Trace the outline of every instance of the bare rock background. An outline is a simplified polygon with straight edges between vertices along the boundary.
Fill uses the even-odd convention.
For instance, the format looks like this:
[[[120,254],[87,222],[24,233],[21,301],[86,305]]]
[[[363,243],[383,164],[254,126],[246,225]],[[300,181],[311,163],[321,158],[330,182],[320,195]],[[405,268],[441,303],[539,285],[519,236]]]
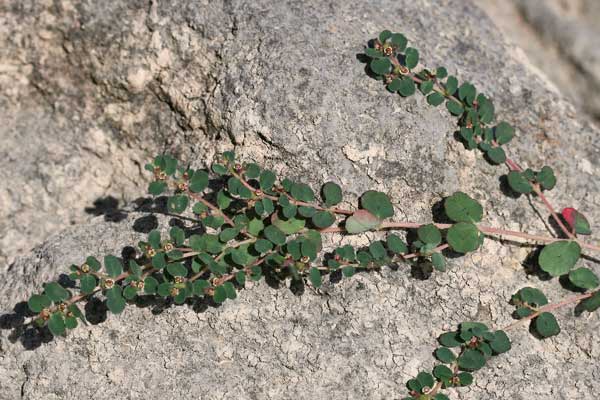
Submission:
[[[597,42],[600,35],[600,3],[596,0],[546,0],[542,1],[532,0],[478,0],[477,4],[488,13],[490,17],[512,42],[523,49],[529,59],[579,108],[596,120],[600,119],[600,47]]]
[[[483,202],[489,224],[530,231],[547,231],[548,223],[526,199],[505,197],[499,181],[500,171],[453,140],[453,121],[442,108],[433,109],[419,96],[404,100],[389,94],[363,71],[365,67],[357,58],[367,40],[386,27],[404,32],[420,50],[425,66],[443,65],[492,96],[501,116],[519,128],[511,153],[525,165],[539,167],[551,159],[560,181],[550,197],[556,204],[579,207],[594,221],[600,218],[598,133],[516,47],[508,43],[484,12],[466,0],[431,1],[327,2],[213,1],[199,2],[14,1],[2,4],[2,41],[9,45],[0,49],[2,118],[0,150],[9,167],[2,170],[2,250],[6,260],[24,254],[0,270],[0,308],[5,310],[0,338],[0,398],[159,398],[176,395],[183,398],[402,398],[405,380],[432,364],[436,336],[461,320],[474,319],[499,327],[511,322],[509,296],[525,284],[544,288],[554,301],[569,294],[555,281],[544,282],[526,272],[521,264],[532,249],[487,241],[481,252],[452,262],[452,270],[423,281],[413,278],[405,265],[325,286],[318,294],[308,290],[302,296],[261,283],[223,306],[170,307],[159,304],[128,308],[122,315],[103,320],[100,301],[89,306],[93,324],[57,340],[20,327],[22,302],[46,280],[59,275],[67,264],[80,262],[87,255],[126,254],[142,235],[155,226],[173,223],[166,216],[148,214],[148,202],[128,203],[145,191],[141,168],[149,152],[169,151],[196,165],[207,165],[217,151],[234,148],[245,159],[252,159],[290,177],[304,179],[315,187],[329,178],[342,183],[350,203],[367,188],[385,191],[394,199],[397,218],[426,222],[440,198],[461,189]],[[522,329],[514,334],[515,348],[477,375],[476,386],[456,392],[455,399],[592,399],[600,392],[599,343],[592,333],[599,327],[598,315],[576,318],[566,309],[561,313],[562,335],[539,342]],[[78,225],[103,209],[92,202],[112,195],[119,202],[107,201],[111,212]],[[77,225],[55,234],[29,253],[26,249],[71,222]],[[366,234],[356,242],[365,243],[374,235]],[[581,263],[599,269],[588,260]]]

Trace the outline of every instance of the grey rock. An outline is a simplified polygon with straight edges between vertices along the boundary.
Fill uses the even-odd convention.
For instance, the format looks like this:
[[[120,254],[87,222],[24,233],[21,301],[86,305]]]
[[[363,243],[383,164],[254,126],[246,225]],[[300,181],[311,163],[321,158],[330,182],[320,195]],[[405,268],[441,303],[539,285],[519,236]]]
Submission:
[[[556,0],[539,1],[533,0],[513,0],[509,1],[489,0],[481,0],[477,3],[486,11],[497,26],[517,45],[522,48],[534,64],[564,93],[569,96],[574,104],[597,120],[600,116],[600,98],[597,94],[600,87],[600,51],[597,45],[597,39],[600,32],[597,22],[600,15],[600,3],[595,0],[576,0],[572,1]]]
[[[343,185],[351,205],[366,188],[384,191],[393,198],[398,220],[428,221],[432,207],[444,196],[460,189],[483,202],[487,224],[532,232],[547,232],[546,211],[534,200],[504,196],[498,181],[503,168],[492,167],[453,139],[454,122],[441,107],[433,110],[420,96],[402,100],[365,75],[365,66],[357,58],[367,40],[385,28],[403,31],[420,50],[424,66],[444,65],[461,79],[467,79],[493,97],[500,115],[519,129],[509,152],[525,166],[540,167],[550,159],[560,181],[549,197],[556,205],[578,207],[593,221],[599,218],[597,130],[510,46],[482,11],[469,2],[457,1],[304,2],[263,2],[236,1],[188,2],[78,2],[67,12],[58,7],[66,22],[58,45],[69,48],[61,73],[49,69],[42,80],[48,93],[68,105],[58,116],[77,109],[90,126],[110,127],[110,139],[144,152],[159,148],[175,152],[194,165],[206,165],[219,150],[234,148],[244,160],[255,160],[285,176],[302,179],[316,188],[327,179]],[[11,310],[71,263],[79,263],[88,255],[101,256],[135,244],[153,217],[127,206],[118,222],[101,217],[62,231],[0,271],[0,309],[4,309],[0,339],[0,398],[161,398],[174,395],[183,398],[402,398],[406,381],[420,371],[432,367],[436,336],[463,320],[481,320],[499,328],[511,322],[510,295],[525,285],[541,287],[553,301],[569,295],[556,281],[542,281],[526,273],[521,264],[532,249],[489,240],[477,254],[452,260],[450,272],[422,281],[412,277],[406,265],[325,285],[318,293],[308,290],[300,297],[284,286],[276,289],[261,282],[241,292],[239,298],[220,307],[206,305],[167,307],[162,303],[128,307],[123,314],[102,319],[99,305],[92,310],[97,322],[57,339],[19,329],[19,313]],[[523,328],[513,332],[514,349],[477,374],[475,386],[451,393],[459,399],[592,399],[600,392],[597,341],[598,314],[576,318],[567,309],[558,313],[563,332],[557,337],[538,342]],[[54,6],[34,13],[18,3],[9,12],[24,16],[57,12]],[[355,239],[330,238],[329,248],[345,239],[362,245],[377,235],[367,234]],[[79,98],[59,87],[65,80],[84,97]],[[114,167],[133,180],[140,174]],[[159,215],[156,220],[166,227],[170,218]],[[108,169],[113,156],[100,157]],[[598,271],[591,260],[581,262]]]

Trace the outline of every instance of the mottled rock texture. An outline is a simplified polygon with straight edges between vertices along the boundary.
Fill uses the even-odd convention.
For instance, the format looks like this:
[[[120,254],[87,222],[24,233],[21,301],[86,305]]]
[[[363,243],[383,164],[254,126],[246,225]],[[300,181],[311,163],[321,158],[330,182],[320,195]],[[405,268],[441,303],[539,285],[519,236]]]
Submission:
[[[149,2],[145,1],[13,2],[4,5],[2,33],[10,45],[2,51],[3,78],[12,89],[2,96],[3,132],[16,138],[1,151],[11,154],[35,147],[7,178],[27,185],[8,185],[1,194],[31,214],[29,222],[7,226],[6,232],[53,230],[47,211],[78,222],[86,216],[72,205],[112,192],[129,199],[144,189],[135,185],[145,151],[170,150],[197,166],[206,165],[219,150],[234,148],[243,159],[251,159],[293,178],[302,179],[316,188],[330,178],[342,184],[350,204],[367,188],[385,191],[393,198],[398,220],[429,221],[432,209],[444,196],[461,189],[484,203],[487,224],[535,232],[548,231],[547,214],[535,200],[505,196],[499,178],[503,168],[493,167],[453,139],[454,121],[443,108],[433,109],[419,95],[406,100],[390,94],[365,74],[365,66],[358,58],[366,41],[385,28],[401,31],[419,48],[425,66],[444,65],[461,79],[468,79],[493,98],[500,115],[519,129],[509,152],[525,166],[540,167],[549,161],[559,177],[557,188],[548,195],[555,204],[578,207],[593,221],[600,220],[598,129],[586,121],[504,38],[482,11],[469,2],[424,0],[363,2],[287,1]],[[64,230],[0,271],[0,309],[6,310],[0,326],[0,398],[50,399],[117,398],[362,399],[402,398],[405,382],[421,369],[432,367],[435,337],[462,320],[478,320],[502,327],[511,321],[510,295],[527,284],[545,289],[553,301],[569,295],[558,283],[527,274],[522,264],[532,249],[489,239],[478,253],[451,261],[451,271],[423,281],[413,278],[406,264],[324,286],[322,290],[299,295],[282,285],[278,288],[261,283],[241,292],[239,299],[217,307],[206,305],[171,307],[161,304],[128,307],[122,315],[104,318],[99,300],[88,308],[93,323],[57,340],[19,327],[20,313],[11,310],[48,279],[59,275],[69,263],[79,263],[88,255],[120,254],[158,223],[167,228],[171,218],[133,206]],[[477,375],[475,386],[452,393],[457,399],[594,399],[600,391],[600,343],[593,333],[599,328],[599,315],[575,317],[566,309],[559,313],[563,333],[546,341],[537,341],[523,328],[513,333],[514,348]],[[66,150],[51,163],[43,142]],[[61,195],[41,189],[43,172]],[[76,198],[58,201],[67,185]],[[35,202],[48,198],[48,210],[38,211]],[[365,243],[376,235],[366,234],[354,243]],[[15,211],[2,219],[12,225]],[[580,263],[599,271],[590,259]],[[25,207],[29,189],[33,207]],[[332,236],[329,246],[343,239]]]
[[[600,119],[600,98],[598,94],[600,87],[600,48],[597,44],[600,33],[598,22],[600,15],[600,3],[596,0],[546,0],[542,1],[532,0],[478,0],[477,4],[486,10],[497,26],[518,46],[524,50],[532,63],[542,70],[562,92],[566,94],[577,107],[592,116],[596,121]]]

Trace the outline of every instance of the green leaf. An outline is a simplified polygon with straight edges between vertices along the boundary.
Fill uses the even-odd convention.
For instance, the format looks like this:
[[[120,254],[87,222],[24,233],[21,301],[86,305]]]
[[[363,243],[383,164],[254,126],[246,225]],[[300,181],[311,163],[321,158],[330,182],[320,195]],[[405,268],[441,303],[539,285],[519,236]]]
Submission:
[[[510,171],[507,176],[508,183],[512,190],[518,193],[528,194],[532,192],[533,188],[529,181],[525,177],[522,173],[515,171]]]
[[[452,115],[457,116],[461,115],[464,111],[464,110],[463,106],[456,101],[451,99],[450,99],[446,102],[446,106],[448,110]]]
[[[390,60],[387,58],[380,58],[376,59],[372,59],[370,63],[370,68],[375,74],[379,75],[383,75],[388,74],[391,70],[392,65]]]
[[[599,286],[600,282],[597,276],[590,269],[584,268],[577,268],[569,272],[569,280],[576,286],[585,289],[591,289],[595,288]]]
[[[468,386],[472,384],[473,382],[473,375],[467,372],[460,372],[457,376],[459,379],[460,385],[463,386]]]
[[[421,225],[417,230],[417,236],[422,242],[436,246],[441,242],[442,238],[440,230],[433,224]]]
[[[75,329],[78,325],[77,318],[76,318],[73,316],[69,317],[66,317],[65,320],[65,327],[68,329]]]
[[[431,255],[431,260],[433,265],[435,269],[442,272],[446,270],[446,262],[444,256],[440,253],[436,252]]]
[[[203,191],[207,188],[209,179],[207,172],[201,170],[197,170],[193,175],[190,180],[189,187],[190,191],[197,193],[199,193]]]
[[[336,220],[334,215],[330,212],[324,211],[319,211],[312,217],[312,221],[315,226],[322,229],[331,226],[335,221]]]
[[[358,251],[356,255],[356,258],[359,263],[363,266],[365,266],[369,264],[373,259],[370,253],[363,251]]]
[[[51,301],[49,297],[45,295],[34,294],[29,298],[28,302],[28,306],[31,311],[35,313],[39,313],[45,308],[46,308],[50,307],[51,303]]]
[[[211,287],[211,286],[209,282],[205,280],[200,279],[198,280],[193,282],[193,291],[194,295],[201,297],[202,297],[206,294],[205,290]]]
[[[380,42],[383,44],[388,39],[392,37],[392,32],[388,30],[385,30],[381,32],[378,37]]]
[[[274,244],[277,245],[281,245],[285,244],[286,240],[286,236],[281,230],[276,227],[272,225],[270,225],[264,229],[264,234],[266,238]]]
[[[477,98],[478,104],[478,113],[480,122],[485,124],[489,124],[493,121],[494,117],[494,112],[495,112],[493,103],[482,94],[479,94]]]
[[[165,298],[170,296],[170,290],[171,290],[173,286],[171,282],[163,282],[158,285],[157,290],[157,294],[162,297],[166,297]]]
[[[318,268],[312,267],[310,270],[309,274],[309,278],[312,285],[316,288],[320,287],[322,285],[322,281],[321,274]]]
[[[270,191],[272,188],[275,182],[276,178],[276,176],[272,171],[268,170],[263,170],[260,175],[259,178],[259,185],[262,191]]]
[[[443,79],[448,75],[447,70],[445,67],[438,67],[436,70],[435,74],[438,79]]]
[[[398,52],[401,52],[405,50],[407,45],[407,39],[403,34],[399,33],[393,33],[390,37],[390,42],[396,47]]]
[[[417,375],[416,379],[420,384],[423,388],[432,388],[435,382],[434,377],[430,374],[426,372],[419,372]]]
[[[366,55],[371,58],[380,58],[384,56],[382,52],[373,48],[365,48],[365,55]]]
[[[223,210],[228,208],[231,204],[233,200],[233,199],[226,194],[224,190],[220,190],[217,194],[217,205],[219,209]]]
[[[101,269],[101,265],[99,261],[94,257],[90,256],[89,255],[86,259],[86,263],[91,269],[92,270],[97,272],[98,271]]]
[[[257,236],[262,232],[264,228],[264,224],[262,220],[258,219],[253,219],[249,221],[247,228],[247,232],[253,236]]]
[[[58,303],[67,300],[70,296],[69,292],[58,283],[56,282],[51,282],[44,285],[44,293],[52,302]]]
[[[356,234],[375,229],[381,225],[381,220],[367,210],[357,210],[351,216],[346,219],[345,224],[346,231],[351,234]]]
[[[446,347],[458,347],[462,345],[462,344],[463,343],[458,340],[458,332],[453,331],[451,332],[444,333],[439,336],[438,340],[440,344]]]
[[[536,288],[530,287],[524,287],[517,292],[517,296],[524,302],[534,307],[539,307],[548,304],[547,298],[542,291]]]
[[[382,242],[380,241],[375,241],[370,244],[369,249],[370,254],[372,255],[374,259],[379,260],[383,259],[387,256],[387,252]]]
[[[398,90],[399,94],[405,97],[411,96],[415,93],[416,89],[414,82],[411,78],[402,78],[398,86]]]
[[[445,90],[448,95],[451,96],[455,93],[458,87],[458,81],[456,77],[452,76],[448,76],[445,86]]]
[[[224,302],[227,298],[227,290],[222,286],[218,286],[214,288],[213,301],[218,304],[220,304]]]
[[[274,212],[275,208],[274,204],[272,200],[268,198],[264,198],[261,202],[264,210],[264,213],[268,215],[272,214]]]
[[[314,241],[310,240],[303,240],[301,244],[302,255],[308,257],[311,261],[317,258],[317,256],[318,250],[317,245]]]
[[[85,294],[89,294],[92,293],[97,286],[97,282],[96,278],[92,275],[88,274],[85,274],[81,276],[80,281],[80,288],[81,292]]]
[[[244,286],[246,281],[246,273],[243,271],[239,271],[235,273],[235,278],[239,285]]]
[[[435,92],[436,93],[432,93],[427,96],[427,101],[430,105],[434,106],[438,106],[444,102],[445,98],[442,94]]]
[[[541,185],[544,190],[550,190],[554,188],[556,184],[557,180],[552,169],[547,166],[543,166],[541,170],[536,176],[536,181]]]
[[[441,347],[441,348],[436,349],[435,354],[436,358],[442,362],[447,364],[451,363],[456,359],[456,355],[449,349],[445,347]]]
[[[313,217],[316,213],[318,211],[314,208],[305,206],[302,206],[298,207],[298,212],[302,217],[309,218]]]
[[[236,228],[224,228],[226,229],[222,229],[219,235],[219,240],[224,243],[226,243],[233,239],[239,234],[239,230]]]
[[[335,250],[335,254],[339,255],[341,258],[347,261],[355,261],[356,257],[355,251],[352,245],[346,245],[341,247],[340,247]]]
[[[479,246],[481,242],[480,239],[480,232],[473,223],[460,222],[455,224],[448,230],[447,237],[447,241],[452,250],[461,253],[467,253],[476,250]]]
[[[412,379],[407,382],[407,388],[412,391],[419,393],[422,391],[423,387],[419,381],[415,379]]]
[[[104,263],[105,269],[107,273],[111,278],[115,278],[119,276],[123,271],[123,266],[120,260],[116,257],[112,255],[107,255],[104,259]]]
[[[432,81],[428,80],[427,81],[423,81],[419,86],[419,89],[423,95],[426,95],[432,91],[434,85]]]
[[[258,239],[254,244],[254,246],[255,250],[262,254],[263,254],[269,251],[273,248],[273,245],[271,241],[263,239]]]
[[[483,208],[478,202],[462,192],[457,192],[445,199],[444,204],[444,208],[447,215],[450,219],[456,222],[470,222],[475,223],[481,221],[483,214]]]
[[[132,286],[128,286],[123,289],[123,297],[127,300],[133,300],[137,295],[137,288]]]
[[[534,313],[534,312],[531,308],[525,307],[519,307],[515,312],[517,316],[519,319],[527,317]]]
[[[144,283],[144,292],[147,294],[155,294],[157,290],[158,284],[158,282],[154,277],[150,276],[145,278]]]
[[[541,337],[545,338],[550,337],[556,335],[560,332],[560,328],[556,319],[552,313],[546,312],[542,312],[539,316],[535,318],[533,322],[535,330]]]
[[[315,200],[314,192],[308,185],[301,183],[296,183],[292,185],[291,192],[292,197],[298,200],[305,202],[311,202]]]
[[[480,335],[480,333],[488,331],[488,328],[484,323],[471,321],[467,321],[460,323],[460,328],[461,332],[468,331],[470,331],[474,333],[472,334]]]
[[[185,195],[176,195],[169,198],[167,204],[167,208],[169,212],[179,214],[183,212],[187,207],[189,202],[189,198]]]
[[[538,259],[539,264],[542,270],[553,276],[559,276],[568,273],[573,267],[581,256],[581,248],[577,242],[573,241],[559,241],[549,244],[544,247],[541,252]]]
[[[419,60],[419,54],[418,50],[410,47],[407,47],[405,51],[405,64],[407,68],[411,69],[415,68],[418,64]]]
[[[462,352],[457,361],[458,365],[461,369],[472,371],[480,369],[484,366],[486,361],[484,356],[479,350],[473,349],[468,348]]]
[[[161,247],[161,235],[159,231],[157,230],[153,230],[149,233],[148,238],[148,242],[153,249],[160,249]]]
[[[398,78],[394,78],[387,86],[387,90],[393,93],[397,92],[400,88],[402,80],[403,79]]]
[[[232,250],[231,251],[232,260],[237,264],[241,266],[246,266],[250,264],[256,260],[256,257],[252,256],[248,251],[249,247],[249,243],[245,245],[241,246]]]
[[[277,219],[273,221],[273,225],[282,231],[284,234],[288,235],[296,233],[300,231],[304,228],[306,223],[304,219],[291,218],[288,220]]]
[[[394,234],[390,234],[387,236],[386,243],[387,247],[392,253],[399,254],[403,254],[408,252],[408,248],[406,244],[401,238]]]
[[[216,164],[212,164],[212,171],[218,175],[226,175],[228,171],[226,166],[225,166],[221,164],[215,163]]]
[[[493,333],[494,337],[489,343],[491,347],[495,354],[501,354],[510,350],[511,348],[511,343],[509,338],[505,332],[500,330]]]
[[[227,298],[232,300],[236,298],[237,296],[237,292],[234,286],[231,282],[228,281],[223,284],[223,287],[225,290]]]
[[[260,168],[257,164],[253,163],[249,163],[245,165],[245,171],[244,173],[247,179],[255,179],[259,177],[260,173]]]
[[[167,269],[168,273],[174,277],[178,276],[183,277],[187,276],[188,270],[182,263],[178,262],[176,263],[172,263],[167,265]]]
[[[596,291],[592,296],[586,299],[581,302],[581,307],[585,310],[591,313],[592,312],[596,311],[600,306],[600,291]]]
[[[381,220],[391,217],[394,215],[393,207],[387,195],[381,192],[373,191],[371,190],[366,192],[362,195],[360,200],[362,207],[368,211]]]
[[[182,246],[185,241],[185,232],[180,228],[176,226],[173,226],[170,230],[170,235],[171,239],[175,244],[177,246]]]
[[[476,94],[476,89],[472,84],[468,82],[465,82],[459,87],[458,92],[459,98],[465,102],[470,105],[472,105],[474,100],[475,100]]]
[[[494,135],[496,142],[500,145],[506,144],[511,141],[514,136],[514,129],[511,125],[506,122],[502,121],[494,128]]]
[[[504,150],[500,147],[492,147],[485,153],[488,157],[493,163],[498,165],[503,164],[506,160],[506,154]]]
[[[158,253],[152,257],[151,262],[152,266],[157,269],[163,269],[166,265],[166,260],[164,252],[160,252]]]
[[[340,186],[333,182],[328,182],[323,185],[322,189],[322,193],[323,199],[327,207],[331,207],[336,205],[341,202],[343,197],[342,190]]]
[[[60,336],[64,334],[66,329],[65,322],[62,313],[58,312],[54,312],[50,317],[48,323],[48,327],[51,333],[55,336]]]
[[[451,369],[444,365],[437,365],[433,370],[433,375],[437,378],[441,380],[446,379],[451,379],[454,375],[453,371]]]
[[[107,298],[106,303],[107,307],[113,314],[117,314],[121,313],[124,309],[126,305],[126,301],[123,297],[121,291],[121,287],[117,285],[106,291],[106,296]]]
[[[157,196],[161,194],[167,189],[167,185],[166,182],[162,181],[154,181],[149,184],[148,191],[151,195]]]

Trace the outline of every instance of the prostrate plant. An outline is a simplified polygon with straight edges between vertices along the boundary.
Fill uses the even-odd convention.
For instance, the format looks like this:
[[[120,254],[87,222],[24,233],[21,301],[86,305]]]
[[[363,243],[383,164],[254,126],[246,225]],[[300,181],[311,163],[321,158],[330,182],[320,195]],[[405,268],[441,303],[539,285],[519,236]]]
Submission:
[[[255,164],[238,162],[232,152],[225,152],[209,171],[191,169],[169,156],[158,156],[145,168],[155,175],[148,191],[155,196],[168,194],[167,209],[173,214],[193,213],[202,230],[186,230],[174,225],[165,238],[158,230],[151,231],[146,240],[138,243],[139,252],[136,258],[124,260],[112,255],[105,256],[102,262],[91,256],[81,263],[70,267],[70,277],[74,282],[72,291],[56,282],[45,283],[43,293],[30,296],[29,307],[36,315],[32,320],[40,327],[47,326],[54,335],[63,335],[86,319],[77,304],[102,294],[108,310],[116,315],[143,296],[155,296],[179,304],[207,298],[218,304],[235,297],[248,280],[257,281],[266,275],[279,280],[289,279],[293,285],[303,285],[306,281],[316,288],[322,285],[324,275],[336,274],[349,278],[358,271],[371,271],[399,261],[410,263],[428,272],[446,270],[446,252],[464,254],[476,251],[488,235],[524,240],[531,245],[544,244],[539,260],[541,268],[554,276],[566,274],[581,294],[550,305],[543,293],[533,288],[523,288],[512,298],[519,321],[503,329],[492,330],[480,322],[461,322],[457,331],[441,334],[439,341],[442,346],[434,352],[440,363],[430,372],[422,372],[408,382],[411,399],[447,399],[441,389],[469,385],[473,379],[471,373],[483,367],[491,357],[509,351],[511,344],[506,331],[528,320],[542,338],[559,333],[558,323],[550,311],[577,302],[590,313],[600,307],[597,275],[587,268],[573,268],[584,248],[598,252],[599,248],[580,240],[576,234],[590,234],[589,222],[575,209],[565,209],[563,215],[571,230],[561,222],[566,238],[530,234],[482,225],[484,210],[479,202],[460,191],[444,199],[444,210],[451,224],[393,221],[394,207],[386,194],[370,190],[360,196],[358,207],[340,208],[344,192],[335,182],[326,182],[317,195],[307,184],[276,176],[273,172]],[[519,183],[514,189],[530,188],[550,209],[554,218],[560,220],[542,194],[555,185],[554,173],[546,166],[537,173],[523,170],[507,158],[502,146],[512,139],[514,131],[505,121],[488,128],[494,117],[493,103],[469,84],[458,85],[456,78],[448,77],[445,69],[412,71],[418,64],[418,50],[407,48],[405,36],[384,31],[365,52],[372,58],[370,67],[379,78],[385,80],[390,90],[408,96],[415,92],[415,81],[433,106],[446,101],[449,111],[458,116],[468,148],[480,147],[492,162],[506,162]],[[322,234],[356,235],[369,231],[388,231],[414,229],[417,239],[408,244],[398,235],[391,233],[361,249],[346,244],[329,251],[323,249]]]
[[[512,301],[517,307],[515,316],[522,319],[504,329],[509,330],[524,321],[531,320],[533,330],[543,339],[560,333],[560,328],[555,317],[550,311],[580,301],[580,309],[592,312],[600,307],[600,291],[589,291],[598,287],[600,281],[589,268],[573,268],[581,256],[582,246],[592,250],[599,250],[596,246],[586,244],[577,239],[577,234],[586,235],[591,234],[590,224],[583,214],[571,207],[563,208],[562,219],[542,192],[554,189],[557,181],[553,169],[545,165],[538,171],[522,167],[508,156],[504,146],[515,137],[515,129],[505,121],[495,122],[495,106],[486,94],[479,93],[473,84],[466,81],[462,84],[443,67],[432,70],[425,68],[417,69],[419,62],[419,51],[408,46],[408,39],[402,34],[385,30],[365,48],[365,55],[370,58],[369,67],[375,78],[383,81],[389,91],[407,97],[415,94],[417,87],[429,104],[436,107],[444,103],[449,113],[457,118],[458,134],[467,150],[480,149],[491,164],[505,164],[509,170],[506,179],[511,189],[518,194],[533,195],[540,199],[560,229],[566,240],[552,242],[543,247],[537,260],[540,268],[552,277],[566,276],[575,289],[584,293],[549,306],[546,296],[538,289],[527,287],[522,289],[513,296]],[[436,351],[437,358],[450,366],[437,365],[431,374],[423,372],[407,383],[412,398],[427,399],[447,399],[446,395],[439,393],[440,388],[469,385],[473,380],[469,372],[480,369],[491,356],[510,350],[510,342],[503,330],[490,332],[485,325],[478,323],[462,323],[457,331],[444,334],[438,339],[443,346],[461,348],[458,356],[443,347]],[[445,205],[448,214],[448,199]]]

